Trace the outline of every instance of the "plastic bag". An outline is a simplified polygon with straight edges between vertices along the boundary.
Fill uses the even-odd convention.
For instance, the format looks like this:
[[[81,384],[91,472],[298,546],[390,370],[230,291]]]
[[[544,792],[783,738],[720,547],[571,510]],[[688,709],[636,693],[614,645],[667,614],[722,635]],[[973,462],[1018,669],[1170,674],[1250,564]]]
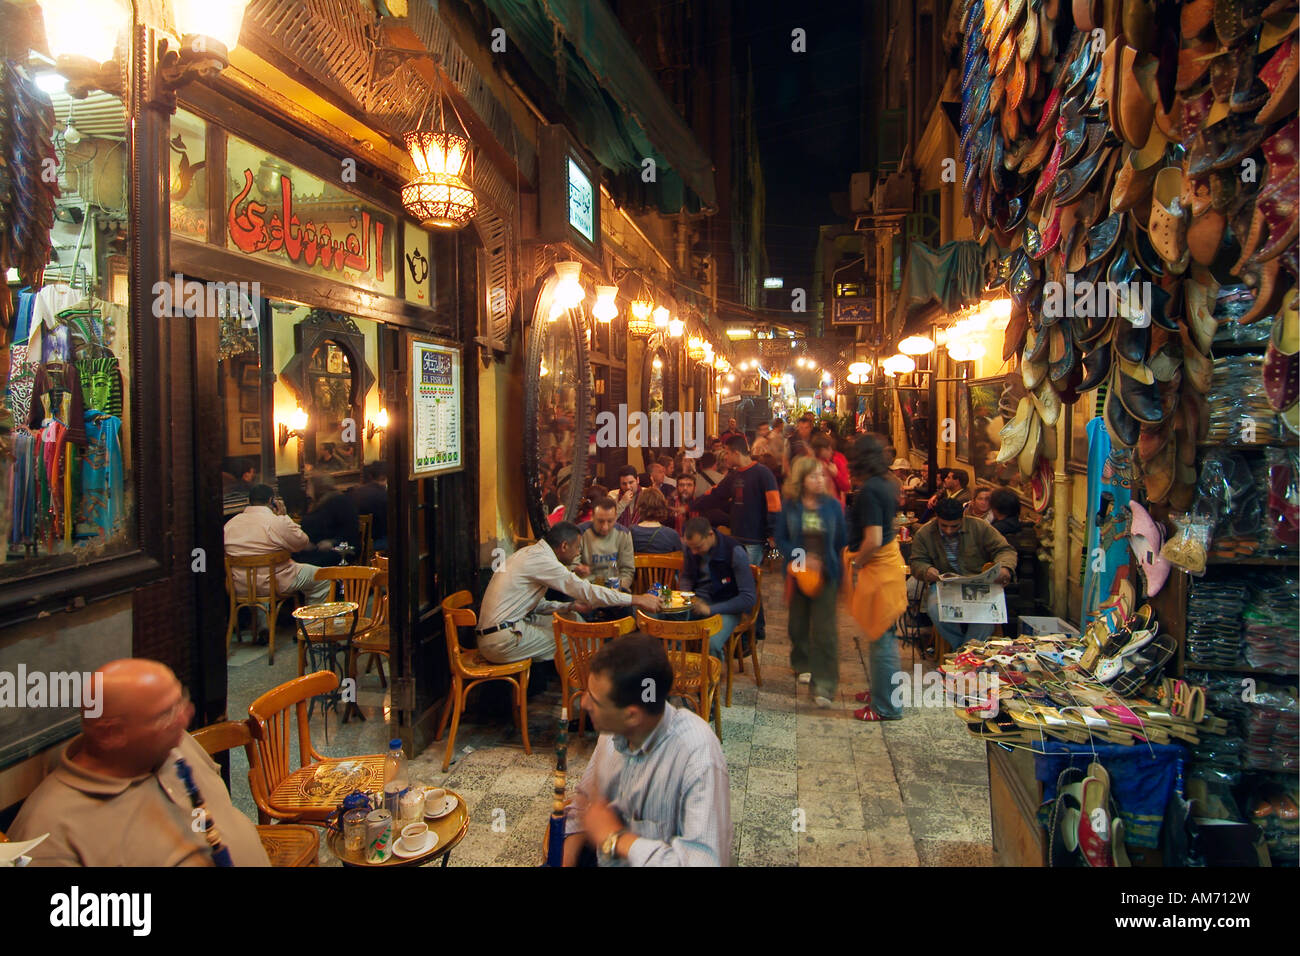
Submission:
[[[1200,576],[1205,573],[1208,553],[1214,525],[1214,517],[1209,514],[1170,515],[1176,530],[1166,541],[1161,550],[1161,555],[1173,564],[1189,574]]]

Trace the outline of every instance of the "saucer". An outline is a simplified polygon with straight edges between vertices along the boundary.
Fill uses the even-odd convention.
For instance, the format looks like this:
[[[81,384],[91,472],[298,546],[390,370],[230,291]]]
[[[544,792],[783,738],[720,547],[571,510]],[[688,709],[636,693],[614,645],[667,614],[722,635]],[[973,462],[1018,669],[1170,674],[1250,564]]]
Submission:
[[[394,842],[392,849],[395,856],[405,859],[414,858],[429,852],[434,849],[438,841],[438,835],[432,830],[428,830],[422,847],[414,851],[406,850],[403,846],[400,839]]]
[[[425,819],[440,819],[446,816],[455,810],[457,805],[457,799],[453,794],[447,793],[444,798],[441,806],[431,810],[427,805],[424,813]]]

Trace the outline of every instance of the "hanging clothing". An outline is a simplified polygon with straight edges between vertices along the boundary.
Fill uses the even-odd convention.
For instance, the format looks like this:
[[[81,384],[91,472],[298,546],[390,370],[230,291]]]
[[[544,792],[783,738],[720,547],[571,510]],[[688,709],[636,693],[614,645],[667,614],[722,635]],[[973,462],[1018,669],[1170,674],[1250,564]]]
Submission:
[[[42,428],[38,449],[39,464],[36,470],[39,495],[36,523],[44,533],[49,546],[53,548],[53,541],[64,536],[65,503],[65,476],[64,472],[67,429],[62,423],[52,419]]]
[[[38,458],[37,439],[28,432],[19,430],[13,434],[13,460],[9,478],[9,500],[11,505],[9,542],[14,545],[22,545],[34,540],[37,493],[36,474]]]
[[[26,340],[10,345],[10,366],[5,403],[12,411],[15,424],[20,425],[28,421],[30,416],[33,388],[35,377],[35,367],[28,359],[29,346]]]
[[[28,289],[23,289],[19,294],[12,341],[18,343],[26,343],[30,334],[33,309],[35,302],[35,293]]]
[[[59,422],[68,432],[66,441],[83,448],[86,443],[82,390],[74,368],[68,365],[52,367],[44,364],[37,369],[34,381],[32,406],[28,420],[29,428],[42,429],[50,419]]]
[[[86,298],[85,294],[65,284],[58,283],[47,285],[35,294],[32,316],[32,321],[42,323],[50,330],[56,329],[58,315]]]
[[[120,419],[122,415],[122,382],[118,360],[115,356],[106,355],[98,358],[84,358],[77,361],[76,366],[82,391],[83,405],[86,409],[96,409],[100,414],[114,416]]]
[[[81,494],[77,532],[79,537],[114,537],[120,531],[124,513],[124,477],[121,444],[121,422],[118,417],[91,410],[86,415],[87,448],[81,460]]]

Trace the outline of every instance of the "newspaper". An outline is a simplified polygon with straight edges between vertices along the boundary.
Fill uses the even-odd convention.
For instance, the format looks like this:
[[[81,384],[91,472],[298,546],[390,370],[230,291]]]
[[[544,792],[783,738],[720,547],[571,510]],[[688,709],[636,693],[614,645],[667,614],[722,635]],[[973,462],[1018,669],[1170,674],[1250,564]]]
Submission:
[[[966,576],[951,574],[943,575],[937,585],[938,592],[939,620],[945,623],[963,624],[1002,624],[1007,622],[1007,615],[1004,588],[996,581],[1003,567],[995,564],[979,574]]]

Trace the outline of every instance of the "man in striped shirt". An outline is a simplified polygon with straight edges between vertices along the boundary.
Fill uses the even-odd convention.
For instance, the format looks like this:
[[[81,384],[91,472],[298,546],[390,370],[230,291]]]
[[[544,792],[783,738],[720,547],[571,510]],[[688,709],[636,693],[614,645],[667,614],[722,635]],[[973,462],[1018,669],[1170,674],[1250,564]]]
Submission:
[[[567,816],[564,866],[579,866],[586,851],[595,851],[597,864],[604,866],[730,866],[731,859],[730,780],[720,743],[707,722],[691,711],[666,702],[674,673],[660,639],[633,633],[607,643],[591,660],[587,689],[581,704],[601,736],[579,784],[577,797]]]

